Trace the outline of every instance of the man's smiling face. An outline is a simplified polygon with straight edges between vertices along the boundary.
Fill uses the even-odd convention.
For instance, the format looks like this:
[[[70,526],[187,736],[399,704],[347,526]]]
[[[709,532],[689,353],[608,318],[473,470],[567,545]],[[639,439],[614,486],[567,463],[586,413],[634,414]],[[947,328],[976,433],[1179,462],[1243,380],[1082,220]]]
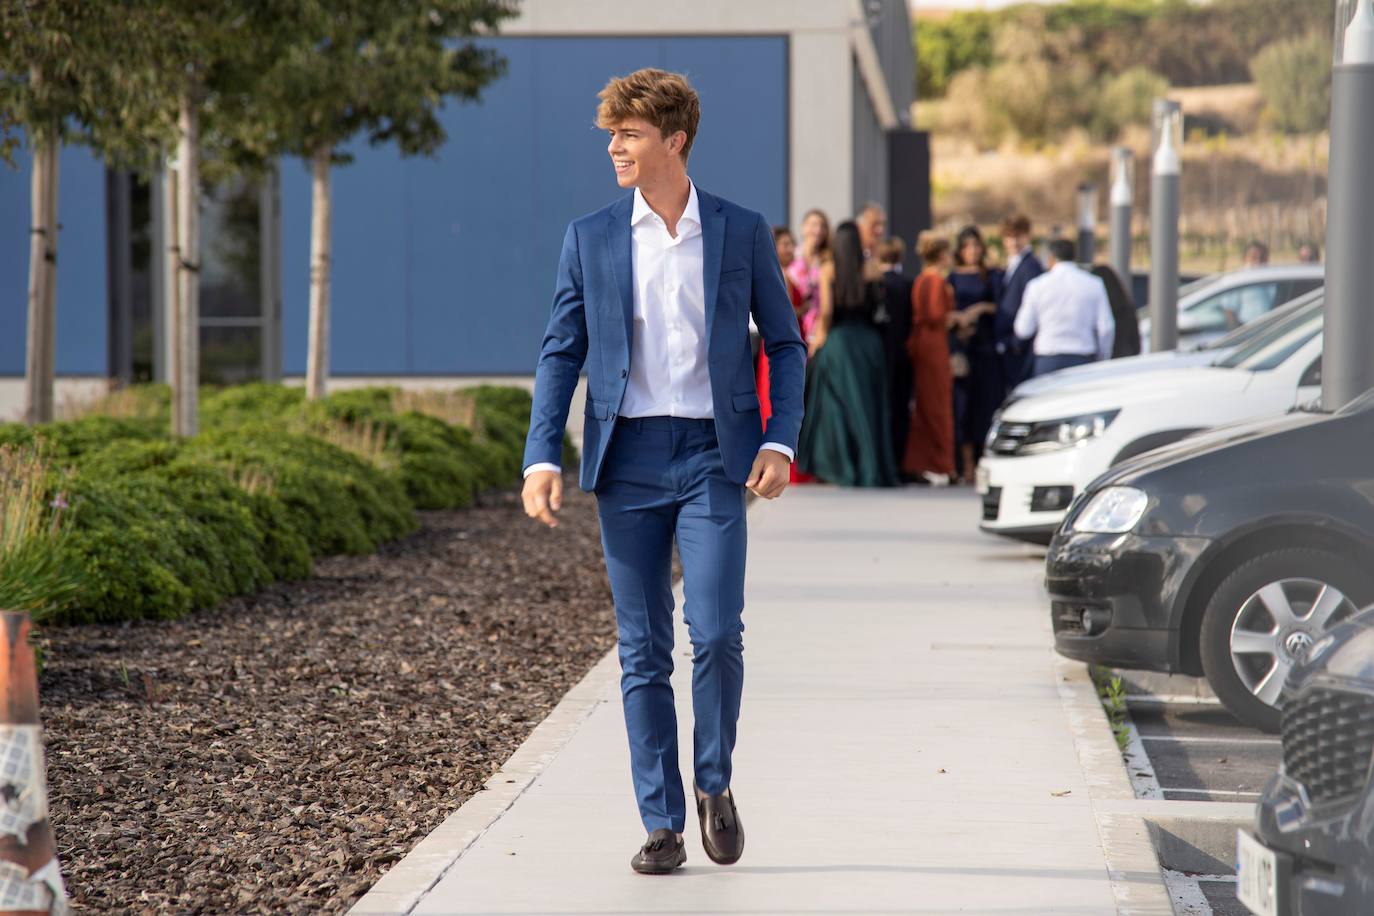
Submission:
[[[610,139],[608,150],[619,186],[623,188],[654,186],[670,175],[680,162],[680,153],[687,135],[680,131],[665,138],[657,127],[641,119],[629,118],[608,129]]]

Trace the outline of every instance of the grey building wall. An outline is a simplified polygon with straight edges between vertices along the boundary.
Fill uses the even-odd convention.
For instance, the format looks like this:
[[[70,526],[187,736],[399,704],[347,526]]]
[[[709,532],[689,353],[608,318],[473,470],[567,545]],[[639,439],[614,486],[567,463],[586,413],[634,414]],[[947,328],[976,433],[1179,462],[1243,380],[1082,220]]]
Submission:
[[[887,139],[860,73],[856,65],[852,68],[853,118],[852,136],[853,152],[853,202],[856,213],[868,202],[873,201],[889,207],[889,179]],[[841,220],[855,214],[847,214],[836,219]]]
[[[903,126],[911,126],[911,107],[915,100],[915,58],[911,17],[907,0],[863,0],[869,28],[898,119]]]

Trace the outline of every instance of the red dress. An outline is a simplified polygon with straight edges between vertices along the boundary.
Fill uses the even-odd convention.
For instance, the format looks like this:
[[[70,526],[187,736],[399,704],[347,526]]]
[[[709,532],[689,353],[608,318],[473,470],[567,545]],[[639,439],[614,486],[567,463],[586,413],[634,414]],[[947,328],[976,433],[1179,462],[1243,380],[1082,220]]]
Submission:
[[[955,472],[952,393],[953,387],[948,340],[948,315],[954,310],[954,295],[944,276],[937,271],[922,271],[914,285],[912,295],[912,328],[907,347],[913,369],[915,409],[911,417],[903,470],[907,475],[918,476],[926,472],[953,476]]]
[[[760,350],[756,371],[756,384],[760,404],[761,418],[766,428],[767,421],[772,415],[770,392],[769,365],[766,351]],[[800,290],[785,272],[784,277],[790,298],[795,311],[801,308],[805,301]],[[790,476],[790,483],[801,483],[814,482],[815,476],[799,471],[795,461],[791,463]],[[799,333],[801,330],[801,317],[798,315]]]

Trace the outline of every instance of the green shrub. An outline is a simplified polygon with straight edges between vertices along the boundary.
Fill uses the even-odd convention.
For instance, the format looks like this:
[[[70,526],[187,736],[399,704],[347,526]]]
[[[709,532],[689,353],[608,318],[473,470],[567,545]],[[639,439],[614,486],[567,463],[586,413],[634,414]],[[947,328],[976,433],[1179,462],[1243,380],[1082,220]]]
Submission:
[[[399,482],[347,452],[308,436],[289,432],[267,424],[236,429],[216,431],[199,436],[195,446],[216,461],[226,463],[236,473],[257,473],[266,479],[272,493],[282,501],[295,529],[305,536],[314,555],[371,553],[378,545],[411,532],[416,526],[410,503]]]
[[[249,423],[259,423],[270,419],[281,418],[298,414],[305,402],[304,389],[271,383],[253,383],[229,387],[207,393],[201,400],[200,415],[202,425],[205,429],[237,426]]]
[[[1168,80],[1144,67],[1133,67],[1107,80],[1098,93],[1094,103],[1095,109],[1092,124],[1093,132],[1099,139],[1114,141],[1125,127],[1136,125],[1150,126],[1154,100],[1165,96],[1169,89]]]

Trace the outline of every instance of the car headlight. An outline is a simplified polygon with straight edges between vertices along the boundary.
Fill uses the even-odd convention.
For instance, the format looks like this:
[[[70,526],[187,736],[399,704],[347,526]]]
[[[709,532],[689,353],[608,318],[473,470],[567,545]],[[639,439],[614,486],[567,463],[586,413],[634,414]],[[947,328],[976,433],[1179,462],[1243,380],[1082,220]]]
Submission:
[[[1119,409],[1067,418],[1025,424],[1026,430],[1016,447],[1015,454],[1022,455],[1042,454],[1080,446],[1103,434],[1119,414]]]
[[[1140,522],[1148,503],[1148,497],[1143,491],[1128,487],[1110,487],[1093,495],[1074,520],[1072,530],[1081,533],[1119,534],[1129,532]]]

